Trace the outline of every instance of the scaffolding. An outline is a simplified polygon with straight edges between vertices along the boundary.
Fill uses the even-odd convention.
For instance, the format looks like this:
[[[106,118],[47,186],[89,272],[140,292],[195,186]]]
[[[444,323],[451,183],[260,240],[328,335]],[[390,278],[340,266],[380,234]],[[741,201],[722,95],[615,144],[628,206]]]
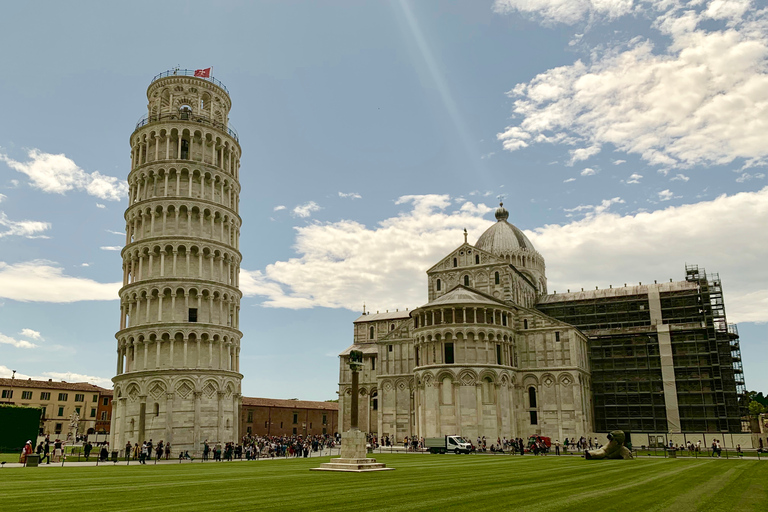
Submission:
[[[720,279],[716,274],[708,276],[696,265],[686,265],[686,281],[548,296],[536,306],[541,312],[580,328],[589,338],[595,425],[596,432],[617,429],[654,432],[667,431],[667,412],[665,407],[659,346],[658,319],[650,319],[651,294],[655,294],[660,306],[660,322],[667,326],[673,354],[674,383],[682,432],[742,432],[740,395],[745,392],[737,328],[727,324]]]

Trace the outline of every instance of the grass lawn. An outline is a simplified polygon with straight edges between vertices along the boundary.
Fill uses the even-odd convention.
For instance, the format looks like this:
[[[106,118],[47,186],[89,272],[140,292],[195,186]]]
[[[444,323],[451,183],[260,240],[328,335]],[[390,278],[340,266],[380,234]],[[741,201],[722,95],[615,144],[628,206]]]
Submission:
[[[397,511],[428,510],[512,510],[537,511],[556,510],[683,511],[690,510],[765,511],[768,503],[768,462],[737,460],[685,460],[656,458],[625,461],[588,461],[575,457],[416,455],[386,454],[375,457],[397,471],[359,474],[308,471],[329,458],[220,463],[192,463],[165,465],[108,465],[84,468],[68,467],[0,469],[0,510],[52,512],[89,509],[103,511],[216,511],[263,510],[310,511],[358,510]]]

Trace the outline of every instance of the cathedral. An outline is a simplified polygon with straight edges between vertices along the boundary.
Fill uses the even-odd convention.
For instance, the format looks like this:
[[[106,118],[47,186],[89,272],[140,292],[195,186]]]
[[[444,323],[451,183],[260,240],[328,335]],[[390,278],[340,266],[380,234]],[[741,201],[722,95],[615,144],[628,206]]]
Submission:
[[[562,440],[592,432],[591,382],[588,353],[588,338],[574,326],[545,315],[535,308],[538,298],[546,293],[545,261],[521,230],[508,222],[508,211],[501,206],[496,212],[497,222],[485,231],[474,245],[466,241],[428,270],[428,302],[415,310],[361,315],[354,323],[354,344],[341,354],[340,393],[340,414],[344,418],[343,430],[348,425],[351,375],[346,361],[351,350],[363,351],[364,367],[360,377],[361,406],[360,428],[400,440],[406,436],[433,437],[458,434],[471,439],[484,436],[489,439],[519,437],[535,433]]]
[[[359,376],[360,430],[401,441],[405,436],[432,437],[451,435],[488,439],[525,437],[536,434],[560,440],[619,429],[647,436],[649,446],[668,435],[684,437],[685,433],[718,432],[741,433],[745,389],[737,330],[726,322],[719,275],[707,275],[695,265],[686,266],[686,280],[576,292],[548,294],[544,260],[521,230],[508,222],[509,213],[501,204],[495,213],[496,221],[472,245],[466,240],[427,271],[428,302],[417,309],[372,314],[364,313],[354,321],[353,344],[340,354],[339,407],[342,432],[350,426],[351,378],[348,362],[350,350],[362,351],[364,364]]]

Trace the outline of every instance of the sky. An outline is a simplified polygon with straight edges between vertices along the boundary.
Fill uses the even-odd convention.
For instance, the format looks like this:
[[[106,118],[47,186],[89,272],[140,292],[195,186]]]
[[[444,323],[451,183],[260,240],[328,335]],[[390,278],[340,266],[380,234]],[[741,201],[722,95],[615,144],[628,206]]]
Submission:
[[[14,2],[3,6],[0,27],[2,112],[0,116],[0,375],[85,381],[109,387],[115,371],[124,224],[130,156],[129,136],[147,108],[146,89],[154,75],[173,68],[207,68],[228,87],[233,102],[230,118],[242,145],[241,173],[241,368],[244,396],[325,400],[337,398],[338,354],[352,343],[352,323],[364,306],[374,312],[418,307],[427,301],[426,270],[462,242],[465,227],[472,243],[491,225],[499,197],[546,261],[549,292],[685,278],[685,264],[696,264],[722,279],[728,321],[739,325],[747,389],[768,392],[768,326],[768,142],[768,10],[764,2],[744,0],[247,1],[138,2]]]

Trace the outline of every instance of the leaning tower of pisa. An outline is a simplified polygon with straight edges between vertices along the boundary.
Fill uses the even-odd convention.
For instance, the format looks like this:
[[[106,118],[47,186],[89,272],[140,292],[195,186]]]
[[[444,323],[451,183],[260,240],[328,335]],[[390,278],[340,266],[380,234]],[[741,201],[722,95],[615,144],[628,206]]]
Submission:
[[[197,78],[192,71],[176,69],[155,76],[147,89],[148,111],[130,136],[131,159],[129,204],[125,212],[126,242],[123,252],[123,286],[120,291],[120,329],[117,333],[117,373],[115,377],[111,441],[114,450],[147,440],[171,442],[173,454],[188,450],[190,454],[199,453],[203,442],[227,442],[237,440],[241,397],[239,309],[241,296],[238,280],[241,258],[239,243],[241,220],[238,214],[240,149],[237,133],[227,124],[231,103],[227,88],[215,78]]]

